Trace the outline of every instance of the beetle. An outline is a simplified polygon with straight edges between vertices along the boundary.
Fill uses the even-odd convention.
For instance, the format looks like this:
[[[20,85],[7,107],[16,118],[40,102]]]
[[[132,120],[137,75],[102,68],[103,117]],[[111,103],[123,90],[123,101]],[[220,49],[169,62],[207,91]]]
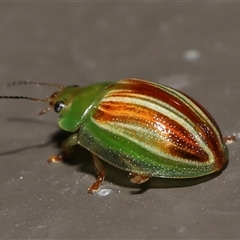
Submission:
[[[62,153],[49,158],[48,162],[57,162],[69,156],[72,152],[75,145],[80,145],[92,153],[97,175],[97,179],[88,189],[89,194],[97,191],[104,180],[106,172],[100,160],[101,159],[118,168],[128,172],[131,177],[131,182],[138,184],[145,182],[151,177],[174,178],[193,178],[207,175],[222,170],[228,160],[228,152],[225,142],[235,140],[234,136],[223,138],[217,123],[205,108],[195,100],[183,93],[173,88],[146,80],[133,78],[128,78],[115,82],[105,82],[97,83],[81,88],[75,85],[66,87],[61,85],[55,84],[28,82],[20,82],[44,85],[50,85],[58,87],[59,91],[44,99],[40,99],[22,96],[0,96],[0,98],[19,99],[48,102],[50,107],[38,113],[41,115],[52,109],[59,114],[58,124],[61,129],[73,133],[62,144]]]

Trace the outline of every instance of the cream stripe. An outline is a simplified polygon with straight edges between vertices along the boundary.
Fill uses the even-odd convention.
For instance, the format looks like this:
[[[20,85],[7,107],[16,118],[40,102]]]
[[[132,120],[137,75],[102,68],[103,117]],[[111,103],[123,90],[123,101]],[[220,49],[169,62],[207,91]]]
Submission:
[[[154,99],[149,97],[143,96],[146,98],[143,100],[138,98],[126,97],[108,97],[103,99],[102,102],[107,102],[112,101],[110,102],[129,103],[145,107],[150,109],[161,113],[172,119],[173,119],[177,122],[194,136],[195,136],[196,140],[201,147],[206,151],[209,156],[209,161],[210,163],[214,163],[214,157],[211,150],[209,148],[205,143],[199,136],[199,134],[192,126],[189,122],[186,121],[186,119],[185,115],[184,115],[175,109],[173,108],[171,109],[175,111],[169,111],[169,105],[163,102],[155,101],[157,104],[148,101]],[[110,122],[106,122],[108,123],[104,124],[104,128],[116,134],[119,134],[119,129],[118,131],[116,126],[121,127],[124,129],[136,130],[134,131],[138,132],[140,131],[149,134],[149,131],[145,130],[143,127],[135,126],[126,123]],[[130,139],[135,142],[145,148],[147,148],[146,147],[134,138]],[[155,153],[159,155],[159,148],[158,150],[154,150]],[[96,124],[100,127],[103,127],[103,123],[99,124]],[[158,137],[157,136],[153,134],[151,133],[154,137]],[[105,110],[100,108],[100,110],[104,111]],[[178,113],[181,117],[177,116]],[[176,160],[178,159],[179,160],[180,158],[176,158]],[[162,103],[162,106],[159,104]]]

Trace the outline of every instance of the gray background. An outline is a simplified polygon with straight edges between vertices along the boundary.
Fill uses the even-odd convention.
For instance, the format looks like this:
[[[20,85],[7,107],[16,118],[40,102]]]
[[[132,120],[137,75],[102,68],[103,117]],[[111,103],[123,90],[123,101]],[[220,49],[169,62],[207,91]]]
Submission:
[[[128,77],[139,77],[166,84],[185,92],[203,104],[211,113],[218,123],[224,135],[240,132],[240,116],[239,112],[240,92],[240,3],[195,3],[119,3],[76,2],[68,3],[2,3],[0,9],[0,95],[13,95],[19,94],[41,98],[54,92],[55,87],[20,86],[4,87],[7,82],[28,80],[54,83],[86,85],[102,81],[114,81]],[[38,117],[37,113],[46,107],[46,104],[22,101],[0,100],[0,238],[136,238],[140,239],[153,238],[203,238],[240,238],[240,183],[239,141],[229,146],[229,164],[222,173],[194,180],[176,180],[154,179],[142,190],[130,183],[126,173],[106,165],[108,171],[107,180],[98,194],[87,194],[87,188],[93,182],[95,177],[93,164],[90,155],[79,147],[71,158],[64,163],[48,165],[46,159],[53,154],[58,153],[59,144],[67,135],[57,128],[57,115],[53,112]]]

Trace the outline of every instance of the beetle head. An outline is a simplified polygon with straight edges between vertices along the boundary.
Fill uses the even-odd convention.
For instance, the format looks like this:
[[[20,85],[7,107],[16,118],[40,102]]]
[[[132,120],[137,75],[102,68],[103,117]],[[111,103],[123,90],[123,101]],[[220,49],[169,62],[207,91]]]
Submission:
[[[84,118],[88,112],[92,107],[94,102],[100,98],[102,93],[111,83],[108,82],[104,83],[95,84],[81,88],[75,85],[66,87],[58,84],[53,84],[33,82],[20,82],[16,83],[8,84],[8,86],[20,84],[30,84],[41,85],[54,86],[59,88],[59,91],[54,92],[51,96],[43,99],[35,98],[24,96],[0,96],[0,98],[4,99],[20,99],[41,102],[45,102],[50,103],[48,107],[40,112],[39,115],[41,115],[51,110],[52,109],[59,114],[58,121],[58,125],[64,130],[69,132],[73,132],[77,130],[80,126]]]

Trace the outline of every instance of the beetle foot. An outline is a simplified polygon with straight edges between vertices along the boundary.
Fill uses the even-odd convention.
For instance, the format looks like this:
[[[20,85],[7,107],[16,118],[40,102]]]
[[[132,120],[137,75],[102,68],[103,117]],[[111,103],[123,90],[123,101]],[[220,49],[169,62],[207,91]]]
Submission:
[[[97,179],[88,189],[88,193],[93,193],[95,191],[99,190],[101,184],[103,184],[106,174],[106,172],[100,160],[97,155],[93,154],[92,153],[93,157],[94,163],[96,170],[97,175]]]
[[[138,175],[134,173],[129,173],[130,178],[131,177],[130,181],[135,184],[141,184],[149,180],[150,177],[146,175]]]
[[[235,141],[237,140],[237,139],[236,135],[232,134],[234,135],[230,135],[228,136],[223,138],[223,140],[226,144],[230,144]]]
[[[47,162],[50,164],[53,163],[59,163],[57,162],[64,161],[62,160],[66,157],[65,156],[64,154],[60,154],[58,155],[54,155],[48,158]]]
[[[99,190],[101,184],[103,184],[105,178],[106,172],[104,171],[100,171],[102,172],[98,172],[98,176],[96,181],[88,188],[88,193],[92,193]]]

